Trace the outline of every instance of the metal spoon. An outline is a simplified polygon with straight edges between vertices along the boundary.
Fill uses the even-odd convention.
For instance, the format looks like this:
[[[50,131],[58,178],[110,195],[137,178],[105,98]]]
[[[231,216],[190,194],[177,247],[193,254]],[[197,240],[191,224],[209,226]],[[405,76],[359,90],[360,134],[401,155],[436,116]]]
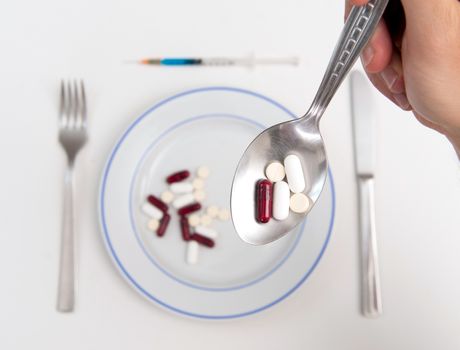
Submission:
[[[301,118],[272,126],[258,135],[245,151],[238,165],[233,181],[231,196],[231,208],[233,224],[241,239],[251,244],[260,245],[272,242],[284,236],[294,228],[304,219],[306,214],[297,214],[291,211],[288,218],[282,221],[271,220],[265,224],[259,224],[255,218],[255,185],[258,180],[265,177],[264,172],[267,165],[274,160],[283,161],[288,154],[295,154],[300,158],[304,172],[308,177],[306,193],[312,202],[310,208],[315,204],[320,195],[326,180],[328,164],[324,145],[319,128],[320,119],[332,98],[375,30],[389,0],[372,0],[366,5],[352,8],[318,91],[308,112]]]

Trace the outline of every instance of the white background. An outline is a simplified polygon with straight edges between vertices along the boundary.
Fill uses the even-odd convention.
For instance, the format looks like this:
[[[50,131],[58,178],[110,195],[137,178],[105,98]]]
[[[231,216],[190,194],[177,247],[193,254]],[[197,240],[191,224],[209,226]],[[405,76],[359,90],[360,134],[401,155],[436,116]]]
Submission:
[[[451,147],[441,136],[419,125],[409,113],[402,112],[376,94],[379,113],[379,132],[376,200],[385,316],[377,320],[367,320],[359,315],[359,299],[356,186],[354,181],[348,83],[341,88],[323,119],[322,127],[336,184],[338,206],[335,226],[331,242],[321,262],[306,284],[284,302],[259,315],[245,319],[214,323],[185,319],[165,312],[140,297],[118,274],[105,251],[99,230],[96,206],[98,184],[103,164],[113,143],[130,121],[159,99],[186,89],[214,85],[230,85],[255,90],[278,100],[299,115],[305,111],[314,95],[342,25],[342,1],[287,0],[283,1],[140,0],[124,1],[60,1],[56,0],[2,2],[0,17],[0,273],[2,280],[0,291],[0,349],[332,349],[459,349],[458,326],[460,322],[460,173]],[[90,120],[90,140],[78,161],[77,180],[78,283],[77,308],[74,314],[60,314],[55,311],[64,155],[57,142],[57,113],[59,78],[84,77],[87,86]],[[300,55],[301,67],[233,68],[166,69],[122,64],[122,60],[160,55],[239,56],[252,52],[264,56]]]

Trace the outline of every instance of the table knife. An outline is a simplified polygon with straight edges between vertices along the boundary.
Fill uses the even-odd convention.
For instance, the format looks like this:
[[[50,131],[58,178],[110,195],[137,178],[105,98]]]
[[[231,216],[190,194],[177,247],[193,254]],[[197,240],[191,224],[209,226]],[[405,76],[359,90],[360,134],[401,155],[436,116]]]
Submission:
[[[360,72],[356,71],[351,74],[351,96],[355,165],[359,196],[359,215],[361,262],[362,313],[366,317],[375,318],[382,314],[382,306],[379,269],[376,226],[375,221],[374,180],[376,157],[376,114],[373,108],[372,92],[366,76]]]

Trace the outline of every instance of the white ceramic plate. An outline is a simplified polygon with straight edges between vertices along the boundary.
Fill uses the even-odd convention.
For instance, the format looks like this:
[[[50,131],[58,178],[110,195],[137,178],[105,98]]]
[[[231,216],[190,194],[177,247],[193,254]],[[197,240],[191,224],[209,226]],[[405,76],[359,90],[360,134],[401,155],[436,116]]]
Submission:
[[[242,317],[262,311],[282,301],[305,281],[317,265],[327,245],[333,225],[335,200],[332,179],[330,175],[321,197],[305,222],[293,232],[277,242],[264,246],[251,246],[241,241],[229,221],[214,224],[220,234],[213,249],[201,248],[198,265],[187,265],[185,261],[186,243],[181,239],[177,216],[173,213],[170,227],[162,239],[146,229],[147,218],[138,209],[148,193],[159,195],[166,188],[165,177],[172,172],[183,169],[195,169],[201,165],[207,165],[212,171],[206,183],[207,203],[229,208],[231,182],[238,160],[251,140],[265,128],[295,116],[279,103],[256,93],[240,89],[221,87],[213,87],[188,91],[171,97],[155,105],[135,120],[123,134],[110,155],[102,177],[99,202],[101,226],[107,249],[119,271],[138,292],[149,300],[167,309],[183,315],[209,319],[222,319]]]

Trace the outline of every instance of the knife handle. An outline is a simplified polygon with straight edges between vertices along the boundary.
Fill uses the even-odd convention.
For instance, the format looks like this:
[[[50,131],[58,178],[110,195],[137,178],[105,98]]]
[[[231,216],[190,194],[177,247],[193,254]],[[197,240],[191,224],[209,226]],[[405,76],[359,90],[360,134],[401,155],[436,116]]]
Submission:
[[[364,316],[371,318],[376,318],[382,314],[382,306],[378,257],[377,246],[377,237],[375,221],[374,183],[373,177],[358,177],[360,200],[360,220],[359,218],[361,238],[360,240],[361,248],[361,272],[362,294],[362,311]]]

